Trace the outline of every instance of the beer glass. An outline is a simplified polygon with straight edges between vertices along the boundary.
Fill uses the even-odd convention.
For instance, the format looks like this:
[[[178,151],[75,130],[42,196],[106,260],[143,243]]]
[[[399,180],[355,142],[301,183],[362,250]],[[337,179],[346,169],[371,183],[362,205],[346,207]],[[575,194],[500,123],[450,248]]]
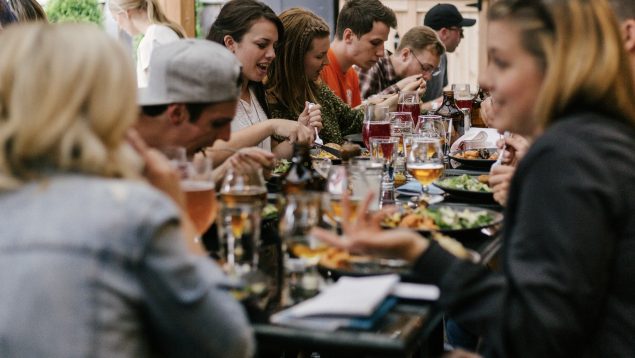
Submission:
[[[473,97],[470,91],[470,84],[452,84],[452,91],[454,91],[454,95],[457,106],[460,109],[467,108],[465,109],[471,110]]]
[[[202,235],[211,225],[214,221],[218,210],[215,188],[212,171],[213,169],[211,158],[206,157],[199,153],[190,161],[186,161],[181,164],[184,168],[181,172],[181,187],[185,195],[186,206],[187,212],[195,227],[199,235]]]
[[[443,157],[440,140],[437,138],[419,137],[413,139],[410,151],[407,160],[407,170],[422,186],[422,197],[429,197],[428,192],[428,186],[433,182],[442,176],[444,170]]]

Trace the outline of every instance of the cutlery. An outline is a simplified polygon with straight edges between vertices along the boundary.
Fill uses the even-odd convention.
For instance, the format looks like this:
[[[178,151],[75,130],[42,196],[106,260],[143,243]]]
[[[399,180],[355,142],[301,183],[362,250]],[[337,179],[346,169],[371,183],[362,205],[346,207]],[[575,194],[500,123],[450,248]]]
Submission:
[[[314,127],[315,133],[315,138],[314,143],[319,144],[317,145],[323,146],[324,142],[323,141],[319,136],[318,132],[317,127]],[[308,107],[308,108],[309,113],[310,111],[315,104],[310,102],[306,102]],[[328,150],[327,151],[328,153]]]

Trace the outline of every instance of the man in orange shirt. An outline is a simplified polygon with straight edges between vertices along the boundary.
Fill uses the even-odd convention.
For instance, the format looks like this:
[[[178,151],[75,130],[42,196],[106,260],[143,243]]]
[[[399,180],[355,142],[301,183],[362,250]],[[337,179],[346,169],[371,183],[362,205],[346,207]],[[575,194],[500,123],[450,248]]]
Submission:
[[[361,104],[361,94],[358,76],[352,66],[356,65],[363,69],[370,69],[384,54],[384,43],[387,39],[390,28],[397,25],[395,14],[391,9],[385,6],[378,0],[348,0],[340,12],[337,22],[335,37],[328,52],[329,64],[324,67],[320,75],[323,81],[329,86],[332,91],[351,107],[355,107]]]

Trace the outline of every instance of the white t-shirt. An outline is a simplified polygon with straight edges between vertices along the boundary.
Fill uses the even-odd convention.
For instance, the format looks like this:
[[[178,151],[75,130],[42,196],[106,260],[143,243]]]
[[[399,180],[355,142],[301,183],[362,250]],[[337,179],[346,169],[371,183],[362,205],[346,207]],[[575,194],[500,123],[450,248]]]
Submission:
[[[250,101],[246,101],[242,99],[239,100],[237,106],[236,114],[231,124],[231,131],[236,132],[240,130],[251,126],[257,123],[262,122],[268,119],[263,109],[257,99],[252,90],[249,90],[250,96]],[[256,146],[268,151],[271,151],[271,138],[268,137]]]
[[[148,83],[148,77],[151,54],[156,47],[180,39],[177,33],[165,25],[153,24],[148,27],[144,36],[140,42],[137,51],[137,66],[136,70],[138,87],[147,87]]]

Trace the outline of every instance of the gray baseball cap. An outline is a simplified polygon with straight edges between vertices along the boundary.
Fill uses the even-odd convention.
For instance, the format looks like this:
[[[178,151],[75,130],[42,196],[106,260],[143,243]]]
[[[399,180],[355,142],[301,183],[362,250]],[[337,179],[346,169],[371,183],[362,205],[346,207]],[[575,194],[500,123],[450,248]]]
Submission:
[[[179,103],[213,103],[234,100],[238,97],[240,89],[239,82],[241,74],[241,64],[233,54],[223,46],[212,41],[196,39],[181,39],[158,47],[153,51],[150,61],[148,87],[140,89],[138,102],[140,106]]]

